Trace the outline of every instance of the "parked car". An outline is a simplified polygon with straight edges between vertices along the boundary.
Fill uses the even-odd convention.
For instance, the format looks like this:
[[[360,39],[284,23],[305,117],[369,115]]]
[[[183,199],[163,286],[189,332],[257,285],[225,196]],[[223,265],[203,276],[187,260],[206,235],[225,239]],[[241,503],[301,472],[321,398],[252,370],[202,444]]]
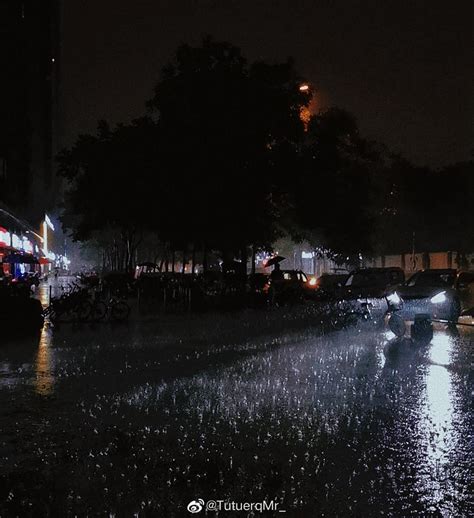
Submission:
[[[323,273],[319,278],[315,279],[314,286],[315,291],[315,295],[318,300],[331,300],[341,288],[345,283],[348,277],[348,273],[338,273],[334,274],[328,273]],[[312,283],[312,279],[310,279],[310,284]]]
[[[266,289],[270,295],[270,299],[275,302],[292,302],[313,297],[315,292],[316,283],[311,283],[306,274],[300,270],[281,270],[281,279],[274,280],[270,277]]]
[[[461,306],[462,315],[469,315],[474,316],[474,271],[462,271],[458,273],[455,283],[455,288],[459,297],[460,302]]]
[[[386,297],[394,291],[395,287],[404,282],[405,278],[403,269],[395,267],[389,267],[385,268],[362,268],[352,271],[347,278],[344,285],[336,291],[335,298],[346,305],[346,309],[365,315],[378,322],[382,321],[389,308]]]
[[[406,320],[414,320],[416,315],[424,314],[428,315],[432,319],[437,319],[446,320],[452,322],[457,322],[461,312],[461,303],[455,284],[457,277],[457,271],[454,269],[428,269],[417,272],[411,276],[406,283],[397,288],[388,298],[390,304],[398,310],[397,314]]]

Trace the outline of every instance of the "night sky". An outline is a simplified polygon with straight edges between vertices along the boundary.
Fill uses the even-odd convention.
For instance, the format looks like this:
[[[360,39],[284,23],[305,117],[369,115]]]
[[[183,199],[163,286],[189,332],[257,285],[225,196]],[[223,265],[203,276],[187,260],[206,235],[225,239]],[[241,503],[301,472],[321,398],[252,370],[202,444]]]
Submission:
[[[381,141],[419,164],[428,164],[435,167],[468,158],[474,146],[474,86],[473,3],[469,0],[445,1],[429,0],[115,0],[64,0],[63,4],[62,109],[64,124],[64,144],[70,143],[77,133],[93,131],[100,117],[112,122],[127,121],[144,112],[144,101],[149,98],[162,66],[169,60],[180,43],[197,44],[203,35],[210,34],[239,46],[250,60],[281,61],[293,55],[298,68],[317,88],[317,105],[323,107],[334,104],[346,108],[357,116],[363,134]]]

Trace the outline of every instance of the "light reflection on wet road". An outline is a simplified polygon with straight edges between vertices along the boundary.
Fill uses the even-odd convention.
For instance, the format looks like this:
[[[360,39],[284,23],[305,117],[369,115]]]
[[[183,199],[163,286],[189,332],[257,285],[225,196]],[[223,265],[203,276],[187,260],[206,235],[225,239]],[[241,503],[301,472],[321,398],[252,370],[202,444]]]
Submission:
[[[52,332],[45,326],[40,333],[35,364],[35,380],[34,384],[36,393],[43,396],[48,396],[52,394],[54,389],[54,372],[53,359],[52,336]]]
[[[459,336],[439,327],[430,345],[417,348],[406,342],[387,349],[388,334],[353,330],[321,336],[304,334],[260,336],[250,342],[241,322],[233,321],[230,333],[207,317],[182,324],[178,319],[161,325],[151,322],[125,326],[67,327],[54,331],[46,328],[39,338],[1,345],[0,369],[0,422],[2,431],[0,469],[0,515],[25,515],[33,509],[37,515],[73,513],[81,515],[107,511],[125,515],[148,511],[154,516],[187,516],[186,504],[194,498],[250,501],[277,499],[288,516],[467,516],[473,512],[473,445],[472,372],[474,331],[461,327]]]

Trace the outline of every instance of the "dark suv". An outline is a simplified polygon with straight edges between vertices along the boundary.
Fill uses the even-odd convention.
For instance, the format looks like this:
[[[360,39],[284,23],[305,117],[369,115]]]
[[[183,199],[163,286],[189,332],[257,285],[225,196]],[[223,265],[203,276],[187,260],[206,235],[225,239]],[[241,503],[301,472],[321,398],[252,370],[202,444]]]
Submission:
[[[386,268],[361,268],[352,271],[347,278],[344,285],[336,292],[336,299],[349,305],[354,312],[369,312],[374,319],[379,320],[383,318],[388,310],[388,306],[386,297],[395,290],[393,289],[405,281],[404,271],[400,268],[392,267]]]
[[[406,320],[413,320],[417,314],[425,314],[430,316],[430,318],[445,320],[456,323],[461,312],[461,305],[458,293],[455,287],[458,272],[454,269],[427,269],[414,273],[407,282],[398,288],[393,296],[396,299],[400,298],[399,307],[399,315]]]
[[[474,316],[474,271],[462,271],[458,273],[457,278],[455,282],[455,288],[458,294],[461,305],[462,314]]]

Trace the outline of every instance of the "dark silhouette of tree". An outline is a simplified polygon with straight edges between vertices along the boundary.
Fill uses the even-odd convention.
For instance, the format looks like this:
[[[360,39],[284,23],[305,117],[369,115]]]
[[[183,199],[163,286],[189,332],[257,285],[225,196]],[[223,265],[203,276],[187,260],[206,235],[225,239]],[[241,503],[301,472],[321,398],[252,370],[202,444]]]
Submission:
[[[279,194],[282,174],[283,170],[282,158],[289,162],[296,160],[297,144],[304,134],[304,127],[300,117],[301,107],[309,102],[309,96],[299,91],[301,79],[295,71],[293,61],[272,65],[261,62],[248,64],[236,47],[206,38],[200,47],[181,46],[176,53],[176,59],[163,70],[162,76],[148,105],[157,115],[165,152],[162,156],[168,176],[176,182],[176,205],[175,216],[184,232],[179,238],[205,249],[219,249],[225,255],[245,254],[249,245],[255,248],[269,247],[279,233],[278,216],[282,200]],[[176,228],[169,238],[176,239]]]
[[[153,199],[148,185],[156,186],[157,161],[155,151],[157,128],[151,119],[142,118],[129,125],[120,125],[112,131],[105,122],[100,122],[96,135],[81,135],[71,149],[63,150],[58,158],[60,174],[69,180],[69,188],[66,193],[62,220],[64,225],[72,231],[72,236],[75,240],[100,239],[106,246],[107,252],[116,258],[110,262],[120,269],[130,269],[134,255],[141,238],[142,232],[149,227]]]
[[[474,203],[474,163],[470,161],[446,167],[437,171],[424,167],[416,167],[400,156],[390,155],[382,172],[377,176],[379,183],[378,198],[375,204],[377,213],[375,235],[379,253],[396,253],[412,251],[413,245],[417,251],[454,251],[464,255],[474,249],[474,242],[471,231],[466,230],[473,226],[473,212],[470,208]]]
[[[130,269],[145,234],[149,245],[142,247],[155,262],[159,258],[166,268],[179,258],[183,270],[185,263],[200,261],[205,265],[208,254],[216,254],[226,261],[241,258],[245,263],[249,250],[269,249],[279,236],[288,235],[298,240],[307,240],[341,262],[358,262],[359,256],[410,250],[414,232],[420,248],[431,249],[447,244],[461,254],[473,248],[471,233],[462,231],[457,219],[472,226],[472,161],[436,172],[413,166],[401,157],[390,154],[384,147],[361,137],[356,120],[346,111],[335,107],[313,116],[305,126],[300,112],[310,101],[311,93],[299,90],[302,81],[291,60],[278,64],[248,63],[237,47],[207,38],[198,46],[180,45],[174,59],[165,67],[148,103],[149,115],[113,129],[101,122],[96,135],[83,135],[59,156],[60,172],[69,182],[62,221],[76,239],[102,243],[104,262],[112,268]]]
[[[269,247],[280,232],[280,216],[285,198],[280,181],[294,166],[304,129],[300,116],[301,107],[309,103],[309,95],[299,91],[301,80],[295,71],[293,61],[272,65],[261,62],[248,64],[236,47],[206,38],[200,47],[180,46],[174,61],[164,69],[148,106],[152,115],[111,130],[105,122],[100,124],[96,136],[81,135],[72,148],[63,151],[59,157],[60,173],[70,181],[62,222],[71,228],[75,239],[88,239],[104,231],[120,235],[125,258],[121,263],[129,267],[143,231],[154,231],[171,251],[180,250],[183,256],[195,254],[196,249],[204,251],[219,250],[222,257],[240,257],[245,260],[249,245],[255,249]]]
[[[356,121],[351,114],[338,108],[331,108],[325,112],[312,117],[309,123],[307,137],[302,150],[300,170],[295,182],[293,220],[296,224],[294,234],[311,242],[332,255],[334,259],[344,262],[357,262],[360,254],[371,254],[373,250],[372,233],[374,222],[373,206],[375,185],[374,177],[380,165],[380,152],[374,144],[360,137]]]

